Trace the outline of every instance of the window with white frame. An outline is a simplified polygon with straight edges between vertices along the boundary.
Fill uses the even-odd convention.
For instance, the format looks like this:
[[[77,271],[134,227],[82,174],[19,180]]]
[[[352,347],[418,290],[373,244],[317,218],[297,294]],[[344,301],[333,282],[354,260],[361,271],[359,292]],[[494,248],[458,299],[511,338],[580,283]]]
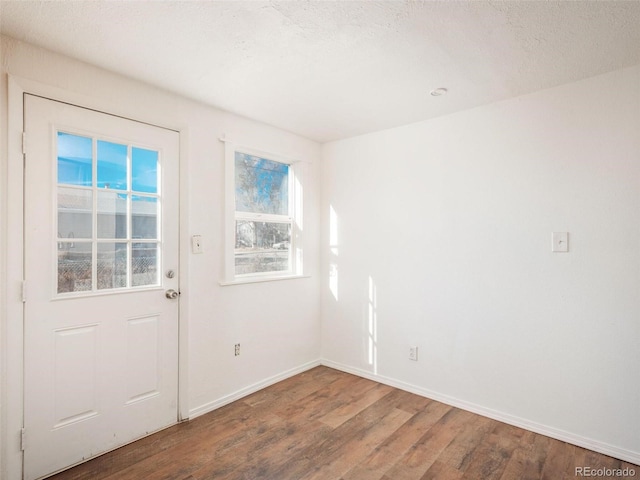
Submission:
[[[277,156],[226,145],[231,149],[227,153],[227,281],[238,282],[289,276],[298,274],[301,266],[300,223],[301,219],[298,211],[301,204],[300,189],[296,188],[297,176],[292,162],[283,160]]]

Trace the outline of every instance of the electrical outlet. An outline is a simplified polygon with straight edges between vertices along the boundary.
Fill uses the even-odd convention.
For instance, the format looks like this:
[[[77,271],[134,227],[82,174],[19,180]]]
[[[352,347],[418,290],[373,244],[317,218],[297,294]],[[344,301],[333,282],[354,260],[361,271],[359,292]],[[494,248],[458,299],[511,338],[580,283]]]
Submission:
[[[239,344],[235,344],[234,349],[234,354],[235,356],[239,356],[240,354],[240,344],[238,343]]]
[[[418,347],[416,346],[411,346],[409,349],[409,360],[416,361],[418,360]]]

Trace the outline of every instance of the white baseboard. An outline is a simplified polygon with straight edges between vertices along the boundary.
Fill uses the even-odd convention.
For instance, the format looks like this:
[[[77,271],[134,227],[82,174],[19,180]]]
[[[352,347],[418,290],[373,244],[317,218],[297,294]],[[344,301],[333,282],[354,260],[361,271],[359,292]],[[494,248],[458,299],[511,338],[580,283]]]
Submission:
[[[365,378],[456,407],[474,413],[511,425],[518,427],[606,455],[640,466],[640,452],[631,451],[568,432],[521,418],[449,396],[391,378],[379,375],[363,370],[345,365],[325,359],[321,359],[319,364]]]
[[[213,401],[189,410],[189,420],[210,412],[230,403],[276,383],[320,365],[320,360],[315,360],[299,366],[268,378]]]

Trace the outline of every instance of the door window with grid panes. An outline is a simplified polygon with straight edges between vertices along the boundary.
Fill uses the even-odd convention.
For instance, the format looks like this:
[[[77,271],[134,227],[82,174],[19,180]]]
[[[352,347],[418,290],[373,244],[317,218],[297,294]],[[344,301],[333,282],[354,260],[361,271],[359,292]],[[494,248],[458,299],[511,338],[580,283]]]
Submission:
[[[160,213],[160,183],[159,152],[134,145],[66,132],[58,131],[57,139],[57,294],[67,294],[159,285]]]

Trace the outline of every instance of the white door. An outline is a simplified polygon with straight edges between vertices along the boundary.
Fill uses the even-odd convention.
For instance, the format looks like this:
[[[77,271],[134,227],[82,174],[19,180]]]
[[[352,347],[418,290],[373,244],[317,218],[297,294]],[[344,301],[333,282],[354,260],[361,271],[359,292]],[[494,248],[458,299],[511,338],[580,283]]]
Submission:
[[[29,480],[46,475],[122,445],[177,422],[178,348],[178,300],[166,295],[178,290],[178,136],[176,132],[30,95],[25,95],[26,156],[25,161],[25,294],[24,478]]]

